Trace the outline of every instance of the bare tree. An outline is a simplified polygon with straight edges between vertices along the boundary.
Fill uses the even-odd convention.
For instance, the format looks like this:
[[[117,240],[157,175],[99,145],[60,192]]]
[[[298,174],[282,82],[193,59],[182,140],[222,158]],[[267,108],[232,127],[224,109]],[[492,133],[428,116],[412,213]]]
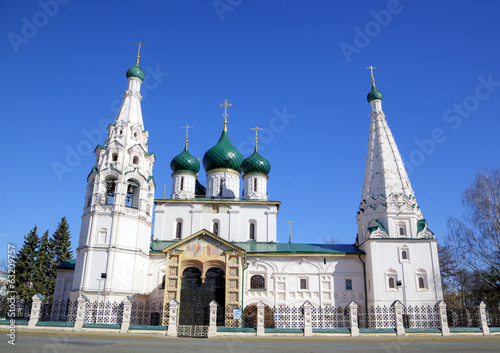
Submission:
[[[498,292],[500,291],[500,170],[485,170],[478,173],[471,186],[465,190],[462,199],[466,213],[461,219],[449,218],[448,223],[449,235],[447,241],[459,262],[472,273]]]

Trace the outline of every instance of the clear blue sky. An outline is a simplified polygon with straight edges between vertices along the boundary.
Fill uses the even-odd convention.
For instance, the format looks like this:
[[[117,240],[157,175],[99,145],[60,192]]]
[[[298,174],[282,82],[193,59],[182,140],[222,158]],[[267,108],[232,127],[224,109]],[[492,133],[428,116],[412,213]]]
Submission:
[[[25,235],[37,224],[40,235],[47,229],[52,233],[61,217],[68,217],[74,245],[78,240],[87,177],[94,163],[93,147],[105,141],[103,132],[86,134],[113,120],[126,85],[125,71],[135,63],[136,43],[144,42],[140,63],[146,74],[142,105],[145,127],[150,133],[149,148],[158,158],[153,171],[157,187],[156,198],[163,198],[163,184],[171,184],[170,160],[183,149],[185,124],[195,126],[190,132],[190,152],[200,158],[219,138],[223,120],[220,105],[227,98],[233,105],[229,111],[229,132],[233,143],[247,157],[251,152],[252,126],[265,128],[259,150],[272,164],[269,182],[269,198],[283,202],[278,217],[278,241],[288,241],[288,219],[293,221],[293,239],[297,242],[323,242],[332,238],[341,243],[353,243],[356,235],[356,216],[361,194],[366,155],[370,108],[365,98],[370,88],[370,73],[365,66],[374,65],[377,86],[384,94],[383,109],[409,171],[414,192],[431,229],[442,239],[447,233],[446,217],[462,215],[461,194],[482,167],[499,168],[498,142],[500,95],[500,48],[498,44],[500,3],[496,1],[259,1],[255,0],[185,1],[2,1],[0,32],[2,82],[0,86],[3,160],[1,178],[3,201],[0,205],[0,259],[6,258],[8,241],[21,247]],[[66,173],[57,175],[53,165],[66,165]],[[203,169],[199,179],[205,182]]]

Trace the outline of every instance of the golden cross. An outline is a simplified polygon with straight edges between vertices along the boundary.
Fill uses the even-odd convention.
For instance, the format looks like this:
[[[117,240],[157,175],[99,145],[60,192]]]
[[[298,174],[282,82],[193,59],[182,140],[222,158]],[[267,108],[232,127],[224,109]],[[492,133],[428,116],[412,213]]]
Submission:
[[[166,197],[166,189],[168,185],[167,184],[163,184],[164,188],[164,196],[163,194],[165,200]]]
[[[287,222],[285,222],[289,224],[289,243],[291,243],[291,224],[294,223],[290,220]]]
[[[257,125],[255,128],[251,128],[251,130],[255,130],[256,134],[255,132],[255,144],[257,150],[257,146],[258,142],[257,143],[258,136],[258,131],[262,130],[262,128],[258,128]]]
[[[186,130],[186,138],[185,143],[186,143],[185,147],[187,150],[188,142],[188,131],[190,128],[194,128],[192,127],[187,124],[186,126],[180,128],[185,128]]]
[[[376,69],[376,68],[370,65],[371,66],[367,67],[366,68],[371,70],[371,74],[372,82],[374,82],[373,70]]]
[[[144,46],[145,44],[140,42],[140,43],[134,45],[138,46],[138,52],[136,62],[137,65],[139,63],[140,53],[141,46]]]
[[[224,119],[224,131],[227,131],[226,124],[227,126],[227,116],[228,118],[227,109],[228,105],[229,107],[233,105],[231,103],[227,103],[227,99],[225,99],[224,103],[219,105],[222,107],[224,107],[225,110],[223,115]]]

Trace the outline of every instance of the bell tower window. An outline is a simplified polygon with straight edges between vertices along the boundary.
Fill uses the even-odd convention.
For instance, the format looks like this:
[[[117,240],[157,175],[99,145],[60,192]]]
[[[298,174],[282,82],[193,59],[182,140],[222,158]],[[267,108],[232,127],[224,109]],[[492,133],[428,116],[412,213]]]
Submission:
[[[253,188],[254,192],[257,192],[257,178],[254,178],[253,181]]]
[[[218,236],[219,234],[219,224],[217,221],[213,223],[213,234]]]
[[[127,189],[127,193],[125,202],[125,206],[127,207],[134,208],[138,208],[139,204],[138,199],[138,189],[139,185],[133,181],[129,181],[129,183]]]
[[[138,156],[134,156],[133,159],[133,164],[137,165],[139,163],[139,159]]]
[[[223,179],[220,179],[219,186],[219,196],[222,197],[223,193],[224,183]]]
[[[180,179],[180,190],[183,191],[184,189],[184,179],[183,175]]]
[[[118,160],[118,153],[113,153],[112,156],[112,161],[115,162]]]
[[[116,180],[110,179],[108,179],[104,182],[106,182],[106,189],[105,200],[105,204],[110,205],[114,204],[115,193],[116,187]]]

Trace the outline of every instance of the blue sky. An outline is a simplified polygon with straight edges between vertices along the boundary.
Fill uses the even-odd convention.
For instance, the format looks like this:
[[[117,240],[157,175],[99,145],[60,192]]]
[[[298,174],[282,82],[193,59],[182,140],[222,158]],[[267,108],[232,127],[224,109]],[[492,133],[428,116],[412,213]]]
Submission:
[[[114,119],[126,84],[125,71],[135,63],[136,43],[143,42],[141,65],[145,72],[142,107],[145,127],[150,133],[149,148],[158,158],[153,171],[157,187],[156,198],[163,198],[163,184],[171,185],[170,160],[183,149],[185,124],[195,126],[190,132],[189,152],[200,158],[219,138],[223,122],[220,104],[227,98],[231,104],[228,129],[232,142],[246,157],[252,153],[253,126],[263,127],[259,150],[272,164],[268,190],[270,199],[283,202],[278,217],[278,241],[288,240],[288,220],[293,220],[293,241],[320,243],[333,239],[341,243],[353,243],[357,232],[355,218],[361,196],[371,109],[365,99],[370,87],[370,73],[365,66],[374,65],[377,86],[384,94],[383,108],[410,175],[414,192],[431,229],[439,239],[447,235],[446,218],[463,214],[460,196],[481,168],[499,168],[498,143],[500,92],[500,51],[498,43],[500,3],[493,1],[292,1],[227,0],[213,1],[27,1],[1,3],[0,40],[3,83],[0,87],[2,106],[3,194],[0,212],[0,259],[7,257],[7,241],[21,247],[25,235],[37,224],[40,234],[47,229],[52,233],[61,217],[68,217],[74,245],[78,238],[87,177],[94,163],[93,148],[105,138],[101,127]],[[204,184],[205,176],[202,170],[199,178]],[[55,166],[65,167],[56,173]]]

